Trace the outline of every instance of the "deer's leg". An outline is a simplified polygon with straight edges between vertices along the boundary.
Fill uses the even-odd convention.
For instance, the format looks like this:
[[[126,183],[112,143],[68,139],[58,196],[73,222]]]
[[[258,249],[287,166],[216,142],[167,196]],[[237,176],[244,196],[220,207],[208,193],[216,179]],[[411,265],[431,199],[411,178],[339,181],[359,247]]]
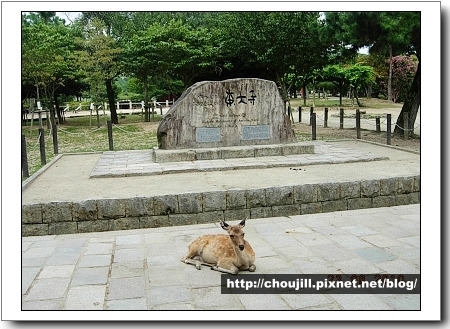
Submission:
[[[248,271],[253,272],[256,270],[256,266],[253,264],[249,266]]]
[[[197,257],[193,259],[194,258],[187,258],[183,257],[181,261],[187,264],[191,264],[196,266],[195,267],[199,270],[201,269],[201,264],[202,264],[201,260],[197,258]]]
[[[230,262],[219,261],[217,265],[211,267],[212,270],[214,270],[218,271],[235,275],[239,272],[239,270],[235,265]]]
[[[195,265],[198,270],[202,269],[201,268],[201,262],[202,260],[198,252],[198,248],[195,248],[195,247],[194,243],[190,245],[188,249],[188,252],[181,260],[183,263]]]

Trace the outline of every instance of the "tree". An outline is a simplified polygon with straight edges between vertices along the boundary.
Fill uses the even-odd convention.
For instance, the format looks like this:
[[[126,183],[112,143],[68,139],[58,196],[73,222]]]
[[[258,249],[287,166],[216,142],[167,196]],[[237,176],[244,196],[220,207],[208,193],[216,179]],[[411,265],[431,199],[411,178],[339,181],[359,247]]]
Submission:
[[[83,33],[83,38],[78,38],[77,41],[83,50],[77,51],[78,66],[87,78],[91,91],[91,96],[94,102],[98,102],[102,100],[100,96],[105,85],[111,114],[111,119],[112,123],[118,124],[118,118],[115,103],[115,98],[113,86],[113,80],[122,72],[122,64],[119,56],[123,50],[116,45],[116,41],[105,33],[105,26],[102,21],[94,18],[85,25]]]
[[[36,95],[41,98],[45,107],[49,108],[50,114],[50,122],[55,125],[55,111],[59,106],[57,97],[58,95],[57,91],[62,88],[70,80],[74,78],[75,74],[73,54],[75,47],[72,30],[66,26],[59,20],[54,20],[47,23],[49,20],[38,19],[34,13],[31,17],[24,15],[22,21],[22,84],[30,84],[36,87]],[[62,119],[59,111],[57,110],[58,122],[62,124]]]
[[[103,34],[105,38],[105,46],[112,48],[108,51],[105,47],[103,53],[107,56],[103,59],[109,63],[108,68],[109,72],[104,71],[105,79],[104,81],[111,115],[111,122],[118,124],[118,120],[113,83],[114,79],[120,74],[122,73],[122,66],[124,59],[121,55],[125,43],[128,42],[129,38],[135,31],[129,27],[133,12],[82,12],[79,23],[84,26],[92,26],[94,21],[99,33]],[[109,61],[107,57],[113,58],[113,61]],[[97,38],[101,39],[100,34]]]
[[[379,98],[387,98],[387,92],[388,70],[388,61],[384,55],[375,53],[371,53],[363,56],[358,56],[357,61],[358,62],[372,67],[375,75],[375,83],[368,86],[367,91],[367,97],[372,97],[372,95]]]
[[[380,21],[381,31],[377,41],[372,47],[374,51],[385,49],[387,44],[390,50],[394,50],[396,54],[414,54],[418,60],[418,66],[413,80],[406,94],[405,101],[399,116],[397,119],[396,126],[394,130],[394,134],[403,134],[404,125],[403,118],[404,114],[408,112],[408,127],[413,127],[421,101],[420,78],[420,53],[421,48],[420,17],[420,12],[388,12],[380,14]],[[392,69],[392,56],[390,56],[390,64]]]
[[[362,105],[359,100],[358,95],[358,90],[362,88],[364,85],[368,85],[375,82],[375,75],[372,67],[364,65],[357,63],[357,64],[350,66],[345,69],[345,74],[350,86],[352,90],[352,94],[356,99],[358,106],[361,107]]]
[[[386,54],[389,58],[391,65],[393,56],[404,54],[414,54],[418,59],[418,67],[416,73],[407,93],[405,101],[393,132],[399,135],[404,127],[403,120],[403,114],[408,112],[408,126],[412,127],[415,121],[420,103],[421,94],[420,89],[420,61],[421,45],[420,12],[347,12],[345,13],[326,13],[326,18],[329,29],[341,40],[343,44],[348,45],[352,49],[358,49],[364,46],[368,46],[371,53],[373,52]],[[388,93],[388,99],[392,94]],[[388,85],[392,84],[388,80]]]
[[[361,107],[362,105],[359,100],[358,95],[358,91],[365,86],[375,83],[375,73],[372,67],[365,65],[361,63],[357,63],[353,65],[341,65],[330,65],[324,68],[322,74],[323,80],[332,82],[339,88],[340,100],[340,104],[342,107],[342,96],[345,85],[346,86],[350,87],[353,95],[355,96],[358,106]]]
[[[393,57],[391,61],[392,73],[392,80],[391,85],[392,93],[392,100],[397,103],[398,102],[404,102],[406,99],[407,92],[410,85],[411,85],[418,66],[417,60],[411,56],[403,56],[402,55]]]
[[[219,48],[213,45],[214,37],[214,31],[209,31],[204,28],[193,28],[185,24],[180,20],[171,20],[165,24],[153,23],[144,31],[133,36],[126,46],[124,55],[126,59],[125,66],[127,73],[135,76],[143,83],[145,104],[148,108],[150,80],[157,81],[153,86],[162,85],[172,94],[182,93],[176,80],[181,80],[181,84],[186,88],[191,85],[194,79],[206,72],[214,70],[217,66],[217,60],[219,56]]]
[[[237,12],[224,14],[221,20],[221,29],[223,34],[224,46],[228,52],[229,57],[233,56],[238,57],[248,65],[253,65],[263,72],[267,72],[277,82],[284,100],[288,99],[289,89],[297,82],[297,78],[302,78],[304,82],[309,79],[308,74],[324,65],[326,57],[326,46],[319,41],[321,36],[319,16],[318,12]]]
[[[323,69],[323,78],[325,81],[329,81],[336,85],[339,91],[339,103],[341,107],[342,105],[342,97],[344,90],[344,88],[348,83],[345,67],[342,65],[333,64],[335,65],[329,65],[324,68]]]

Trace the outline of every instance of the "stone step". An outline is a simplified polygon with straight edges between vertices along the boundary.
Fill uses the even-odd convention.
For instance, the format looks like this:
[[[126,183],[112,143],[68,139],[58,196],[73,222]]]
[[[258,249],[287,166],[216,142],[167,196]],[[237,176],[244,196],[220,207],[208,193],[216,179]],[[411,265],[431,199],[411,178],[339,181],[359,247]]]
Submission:
[[[281,156],[303,154],[314,154],[314,145],[310,143],[298,142],[298,143],[264,145],[235,146],[211,148],[185,149],[166,150],[155,147],[153,150],[153,162],[158,163],[187,161],[206,160],[228,159],[237,158],[248,158],[268,156]]]

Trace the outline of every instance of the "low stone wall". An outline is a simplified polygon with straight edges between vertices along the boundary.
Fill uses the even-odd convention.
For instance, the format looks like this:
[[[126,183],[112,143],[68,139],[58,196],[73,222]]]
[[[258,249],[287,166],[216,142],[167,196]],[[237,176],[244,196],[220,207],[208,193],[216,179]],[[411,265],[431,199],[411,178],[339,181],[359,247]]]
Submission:
[[[238,146],[226,147],[195,149],[171,150],[166,150],[155,147],[152,155],[154,163],[160,163],[186,161],[207,160],[227,159],[236,158],[249,158],[267,156],[283,156],[301,154],[314,154],[314,145],[302,142],[297,143],[266,145]]]
[[[408,176],[373,180],[342,182],[333,182],[322,184],[310,184],[250,189],[234,189],[195,193],[189,193],[125,199],[110,199],[88,200],[77,202],[54,202],[42,204],[22,205],[22,236],[65,234],[146,228],[216,222],[220,220],[233,221],[248,218],[259,218],[298,215],[316,213],[412,204],[420,202],[420,176]]]

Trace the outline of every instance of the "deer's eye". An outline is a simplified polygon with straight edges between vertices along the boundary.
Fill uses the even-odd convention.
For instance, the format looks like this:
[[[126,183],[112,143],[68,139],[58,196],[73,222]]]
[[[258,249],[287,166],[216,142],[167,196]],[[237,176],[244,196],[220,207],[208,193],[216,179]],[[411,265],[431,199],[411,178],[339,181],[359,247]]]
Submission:
[[[231,238],[234,238],[234,235],[230,235]]]
[[[245,233],[243,233],[242,235],[244,238],[245,234]]]

